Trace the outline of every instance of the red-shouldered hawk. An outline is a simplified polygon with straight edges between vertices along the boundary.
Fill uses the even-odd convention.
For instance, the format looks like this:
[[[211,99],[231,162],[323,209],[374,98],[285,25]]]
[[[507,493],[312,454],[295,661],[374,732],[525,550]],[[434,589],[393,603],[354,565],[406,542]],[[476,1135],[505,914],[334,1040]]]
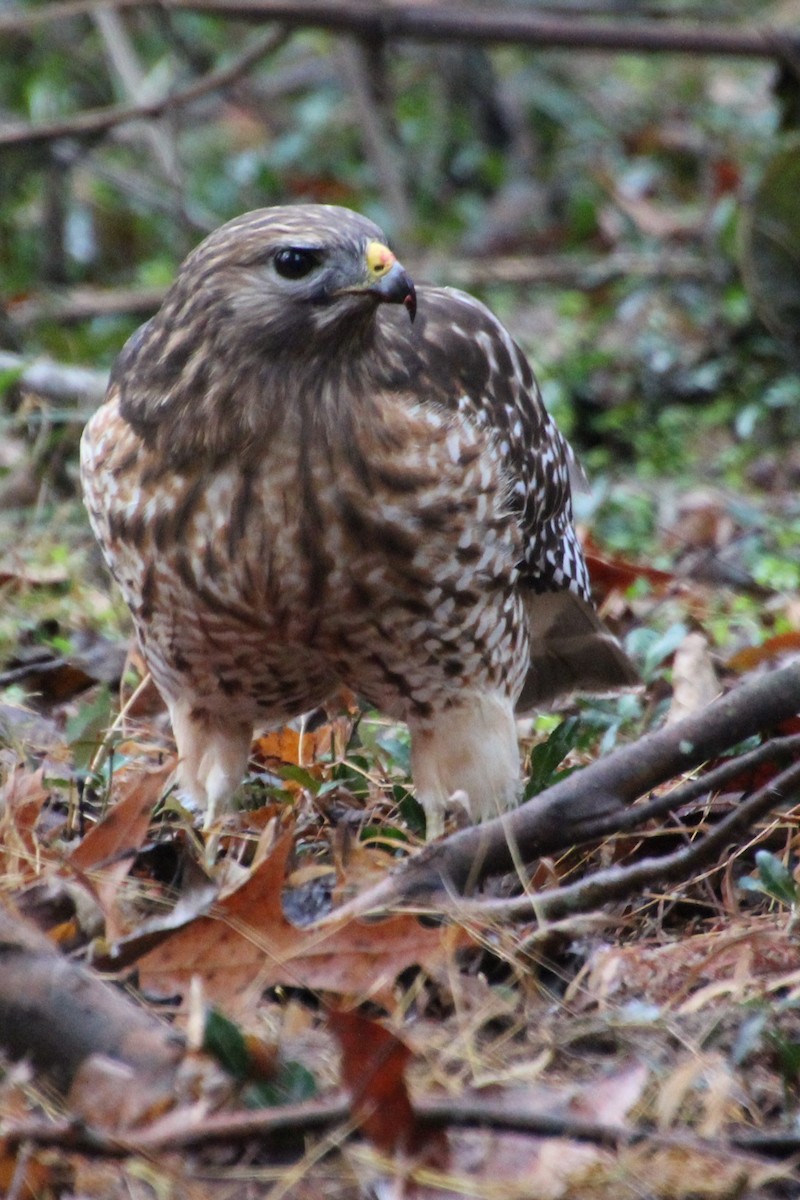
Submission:
[[[466,793],[472,820],[493,815],[515,803],[521,775],[514,713],[573,690],[603,690],[635,683],[636,673],[591,606],[587,571],[572,523],[569,447],[545,410],[530,365],[507,331],[481,302],[457,290],[414,285],[373,222],[342,207],[301,205],[251,211],[216,230],[186,259],[159,312],[132,336],[115,364],[106,401],[86,426],[82,442],[82,475],[91,523],[133,615],[144,657],[168,706],[179,753],[179,784],[213,821],[244,777],[254,728],[285,721],[321,704],[343,683],[411,730],[413,778],[432,836],[441,831],[445,805],[454,792]]]

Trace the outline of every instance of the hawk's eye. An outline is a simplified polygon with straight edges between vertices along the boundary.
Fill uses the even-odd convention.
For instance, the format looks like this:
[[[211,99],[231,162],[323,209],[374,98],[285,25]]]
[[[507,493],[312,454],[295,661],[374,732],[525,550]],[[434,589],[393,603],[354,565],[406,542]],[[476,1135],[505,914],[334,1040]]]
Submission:
[[[300,279],[307,275],[319,264],[320,258],[318,252],[309,249],[294,247],[288,247],[277,251],[274,258],[275,268],[278,274],[284,278],[292,280]]]

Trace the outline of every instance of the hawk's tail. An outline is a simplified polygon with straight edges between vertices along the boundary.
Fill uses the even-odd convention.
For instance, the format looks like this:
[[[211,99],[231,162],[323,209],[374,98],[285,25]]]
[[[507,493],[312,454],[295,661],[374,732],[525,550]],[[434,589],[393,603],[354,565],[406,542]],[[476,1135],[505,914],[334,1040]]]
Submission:
[[[516,707],[518,713],[549,704],[559,696],[573,692],[601,694],[637,686],[641,681],[637,670],[590,604],[569,590],[539,594],[531,593],[525,600],[531,643],[530,665]]]

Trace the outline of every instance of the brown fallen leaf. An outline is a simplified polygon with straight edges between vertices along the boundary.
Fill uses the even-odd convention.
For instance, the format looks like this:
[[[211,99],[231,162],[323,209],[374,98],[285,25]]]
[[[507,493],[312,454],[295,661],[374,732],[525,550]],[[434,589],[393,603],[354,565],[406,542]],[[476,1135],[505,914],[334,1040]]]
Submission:
[[[341,1076],[349,1095],[354,1120],[377,1149],[386,1154],[418,1152],[426,1140],[425,1132],[420,1126],[414,1113],[405,1081],[405,1070],[412,1057],[409,1047],[382,1025],[355,1012],[335,1011],[329,1012],[328,1023],[341,1047]]]
[[[377,1165],[377,1176],[371,1190],[407,1200],[421,1200],[428,1195],[428,1189],[419,1187],[418,1176],[420,1171],[441,1173],[447,1170],[449,1159],[448,1139],[443,1129],[436,1130],[420,1121],[413,1108],[404,1075],[413,1055],[409,1047],[382,1024],[352,1011],[337,1010],[329,1012],[328,1023],[340,1046],[342,1083],[349,1094],[352,1118],[363,1134],[382,1157],[383,1165]],[[386,1193],[387,1184],[392,1190]]]
[[[122,931],[114,913],[114,903],[120,886],[131,870],[136,856],[146,838],[153,809],[174,769],[174,762],[170,761],[153,770],[137,772],[122,785],[121,794],[102,820],[92,827],[72,853],[67,861],[85,883],[88,873],[92,873],[91,890],[105,915],[107,923],[106,936],[112,939]]]
[[[584,541],[584,555],[591,575],[593,587],[600,596],[604,597],[614,590],[625,590],[641,579],[646,580],[657,591],[664,591],[675,586],[676,578],[673,574],[644,564],[631,562],[619,557],[609,558],[601,554],[588,536]]]
[[[136,960],[141,985],[146,991],[172,995],[177,991],[185,994],[192,976],[201,976],[207,997],[229,1012],[247,1010],[267,987],[278,985],[298,986],[358,999],[370,998],[387,1006],[391,1003],[393,983],[402,971],[414,964],[433,969],[471,939],[465,930],[450,926],[424,927],[414,915],[399,915],[376,921],[328,918],[324,927],[298,928],[285,918],[280,899],[294,838],[290,831],[280,838],[269,855],[238,887],[220,898],[210,911],[165,936],[160,944]]]
[[[177,1101],[174,1064],[157,1064],[162,1069],[147,1069],[147,1064],[138,1064],[135,1068],[129,1064],[101,1054],[91,1054],[81,1063],[72,1081],[66,1100],[67,1107],[89,1125],[101,1129],[123,1130],[150,1121],[171,1109]]]
[[[331,743],[331,727],[326,724],[311,732],[300,731],[287,727],[268,732],[255,740],[251,753],[266,762],[302,766],[308,766],[325,754],[330,753]]]
[[[666,719],[668,724],[677,722],[697,711],[708,707],[722,690],[711,657],[707,640],[701,633],[691,632],[683,639],[675,654],[672,675],[673,696]]]
[[[48,794],[43,785],[43,768],[32,772],[20,765],[10,773],[0,789],[0,873],[6,883],[21,886],[37,876],[37,848],[36,827]]]
[[[745,648],[732,655],[727,661],[726,666],[737,673],[743,674],[765,663],[769,663],[785,654],[796,654],[800,649],[800,630],[792,630],[767,639],[759,646]]]
[[[728,922],[724,928],[701,933],[659,946],[602,946],[591,955],[583,971],[570,986],[567,996],[578,1010],[611,1004],[620,1005],[632,1000],[695,1013],[709,1005],[719,1004],[722,997],[733,996],[739,1003],[797,985],[799,978],[796,942],[791,932],[772,915],[757,921],[752,918],[746,923]]]

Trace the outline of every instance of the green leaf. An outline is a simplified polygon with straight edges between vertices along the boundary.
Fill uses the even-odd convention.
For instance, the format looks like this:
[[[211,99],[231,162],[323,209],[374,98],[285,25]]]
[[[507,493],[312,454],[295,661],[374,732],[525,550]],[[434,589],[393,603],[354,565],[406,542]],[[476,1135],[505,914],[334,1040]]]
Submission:
[[[78,771],[86,770],[95,752],[111,722],[111,697],[109,688],[103,685],[92,700],[82,705],[76,714],[67,721],[66,728],[66,741],[71,750],[75,766]]]
[[[557,768],[569,752],[575,748],[580,738],[580,721],[578,717],[570,717],[560,723],[546,740],[533,748],[529,761],[529,776],[524,795],[526,801],[553,784],[557,778],[563,778],[573,770],[557,772]]]
[[[315,1076],[301,1064],[295,1061],[289,1061],[280,1065],[276,1078],[268,1082],[262,1082],[251,1086],[246,1089],[243,1099],[246,1105],[253,1108],[274,1107],[290,1104],[295,1104],[313,1098],[318,1092]]]
[[[785,1083],[790,1086],[796,1084],[798,1075],[800,1071],[800,1042],[787,1040],[781,1033],[774,1030],[768,1030],[765,1037],[771,1045],[778,1061],[778,1065]]]
[[[248,1078],[250,1057],[246,1041],[239,1027],[217,1010],[212,1008],[207,1014],[203,1038],[203,1049],[215,1057],[220,1064],[235,1078],[240,1080]]]
[[[424,835],[426,827],[426,818],[421,804],[408,790],[400,785],[395,785],[392,790],[393,797],[398,805],[399,813],[412,832],[420,836]]]
[[[403,741],[393,733],[383,733],[376,738],[376,745],[388,755],[387,765],[390,769],[395,768],[407,776],[411,774],[410,759],[410,745],[408,740]]]
[[[320,789],[321,781],[316,777],[307,769],[298,765],[288,764],[281,767],[277,773],[283,780],[295,782],[308,791],[313,795],[317,795]]]
[[[776,856],[765,850],[761,850],[756,853],[756,859],[760,880],[766,893],[778,900],[790,906],[795,905],[800,897],[797,885],[790,871]]]
[[[15,367],[10,367],[0,371],[0,397],[4,396],[7,390],[17,383],[24,373],[25,367],[23,364]]]

